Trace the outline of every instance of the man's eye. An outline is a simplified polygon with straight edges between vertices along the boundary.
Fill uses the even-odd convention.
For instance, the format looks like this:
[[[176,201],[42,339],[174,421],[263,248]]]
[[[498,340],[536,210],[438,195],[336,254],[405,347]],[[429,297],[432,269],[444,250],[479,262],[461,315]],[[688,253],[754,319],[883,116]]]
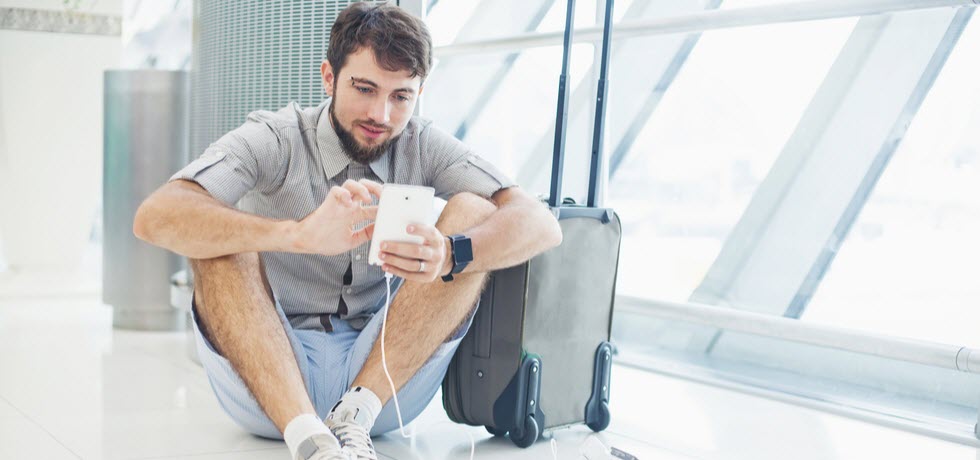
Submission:
[[[355,86],[356,89],[359,93],[364,94],[369,94],[373,91],[372,90],[371,88],[365,87]]]
[[[397,95],[396,98],[399,102],[408,102],[411,100],[410,97],[403,95]]]

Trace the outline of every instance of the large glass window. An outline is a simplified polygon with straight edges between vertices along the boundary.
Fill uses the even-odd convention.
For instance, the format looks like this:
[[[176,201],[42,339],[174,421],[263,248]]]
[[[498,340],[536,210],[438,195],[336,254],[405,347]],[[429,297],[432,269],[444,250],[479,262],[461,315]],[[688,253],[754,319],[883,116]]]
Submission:
[[[780,23],[778,7],[764,11],[777,22],[736,28],[713,23],[714,14],[697,17],[704,31],[614,38],[611,48],[604,149],[609,175],[604,204],[618,211],[624,226],[613,333],[622,361],[711,383],[764,391],[777,397],[833,408],[960,439],[973,436],[980,376],[952,366],[884,356],[874,350],[799,343],[791,338],[766,337],[662,318],[663,301],[705,303],[724,308],[801,319],[790,329],[818,324],[888,335],[952,344],[935,352],[980,344],[972,332],[971,300],[980,295],[971,265],[980,255],[972,238],[980,229],[980,91],[973,82],[980,80],[980,26],[969,22],[973,8],[931,8],[869,16]],[[426,88],[425,115],[464,140],[536,194],[548,191],[561,46],[530,46],[516,51],[445,56]],[[564,196],[584,197],[595,100],[598,44],[581,42],[573,46]],[[552,1],[515,9],[510,33],[487,27],[494,1],[451,4],[470,19],[449,23],[438,2],[429,22],[442,44],[562,30],[565,2]],[[658,17],[682,18],[709,8],[747,8],[784,3],[778,0],[633,1],[617,3],[615,23]],[[579,28],[595,25],[602,2],[579,2],[575,17]]]
[[[731,230],[773,164],[854,26],[855,18],[711,31],[703,34],[633,142],[610,180],[607,204],[617,210],[625,224],[617,292],[634,296],[686,302],[705,276]],[[639,114],[642,98],[654,98],[649,80],[629,78],[644,61],[636,56],[618,56],[610,69],[609,122],[606,145],[607,154],[615,153],[620,144],[616,133],[623,133]],[[613,46],[635,54],[677,42],[669,37],[647,37],[614,42]]]
[[[502,52],[447,56],[438,60],[438,65],[426,85],[423,115],[457,136],[533,193],[547,193],[556,109],[558,77],[561,69],[562,49],[561,45]],[[478,7],[467,9],[467,3],[438,2],[427,18],[437,45],[501,38],[500,26],[488,22],[497,14],[508,14],[512,35],[563,30],[566,2],[546,0],[524,3],[519,9],[508,8],[508,2],[481,2]],[[576,43],[572,48],[568,84],[571,92],[578,90],[586,104],[570,104],[570,117],[591,113],[594,82],[591,73],[595,49],[592,43]],[[576,2],[575,23],[578,28],[595,26],[597,2],[593,1]],[[567,135],[569,143],[577,146],[588,145],[590,132],[581,130]],[[536,156],[549,158],[543,162],[529,161]]]
[[[975,83],[980,79],[980,24],[972,21],[965,30],[863,208],[805,312],[803,319],[886,334],[965,346],[980,347],[976,326],[980,321],[980,309],[976,308],[980,292],[977,263],[980,256],[980,162],[980,90]]]

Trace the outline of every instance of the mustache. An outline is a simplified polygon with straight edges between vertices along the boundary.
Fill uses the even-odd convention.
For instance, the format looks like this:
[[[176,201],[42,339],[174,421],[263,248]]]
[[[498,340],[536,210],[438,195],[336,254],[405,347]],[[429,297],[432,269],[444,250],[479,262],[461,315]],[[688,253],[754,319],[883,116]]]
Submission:
[[[376,130],[391,131],[392,129],[391,125],[379,124],[366,120],[364,121],[355,121],[356,124],[365,126]]]

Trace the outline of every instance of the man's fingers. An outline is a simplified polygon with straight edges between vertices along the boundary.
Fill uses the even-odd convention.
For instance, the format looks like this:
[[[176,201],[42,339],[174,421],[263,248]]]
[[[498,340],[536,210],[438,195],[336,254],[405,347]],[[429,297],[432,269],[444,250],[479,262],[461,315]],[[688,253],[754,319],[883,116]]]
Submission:
[[[374,223],[372,223],[357,231],[352,234],[352,243],[354,247],[359,246],[371,240],[373,236],[374,227]]]
[[[328,196],[332,196],[335,200],[344,205],[348,205],[352,204],[351,192],[345,188],[337,186],[332,186],[328,195]]]
[[[410,281],[426,281],[427,279],[424,274],[422,274],[412,271],[403,270],[393,266],[386,264],[381,268],[385,271],[394,275]]]
[[[368,241],[372,239],[375,227],[375,223],[371,223],[361,230],[361,232],[363,232],[367,235],[367,239]]]
[[[358,216],[360,220],[375,220],[377,215],[378,210],[378,206],[365,206],[361,208],[360,215]]]
[[[369,190],[370,193],[379,198],[382,194],[383,186],[376,182],[366,179],[360,179],[358,182]]]
[[[433,251],[431,247],[413,243],[409,243],[386,241],[381,248],[384,253],[390,253],[394,255],[408,259],[431,260],[433,253]]]
[[[416,224],[410,224],[406,230],[408,234],[421,236],[430,244],[437,243],[443,236],[439,230],[433,226]]]
[[[349,191],[354,199],[358,200],[365,204],[373,203],[369,190],[366,186],[359,182],[348,179],[343,185],[343,188]]]
[[[402,269],[407,272],[418,273],[420,266],[420,260],[413,258],[407,258],[392,254],[386,251],[381,255],[381,260],[387,265]]]

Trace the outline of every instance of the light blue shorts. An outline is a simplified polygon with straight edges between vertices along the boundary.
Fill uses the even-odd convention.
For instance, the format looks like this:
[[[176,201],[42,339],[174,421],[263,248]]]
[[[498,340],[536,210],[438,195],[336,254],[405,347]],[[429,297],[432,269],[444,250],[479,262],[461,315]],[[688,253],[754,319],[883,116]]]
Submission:
[[[294,330],[287,320],[281,306],[276,301],[276,309],[291,345],[317,414],[322,420],[349,388],[368,357],[382,325],[385,298],[381,298],[376,312],[361,332],[352,328],[347,322],[332,315],[330,319],[334,330],[328,333],[312,330]],[[195,305],[192,311],[198,353],[212,388],[222,408],[233,420],[250,433],[267,438],[282,439],[282,435],[258,404],[253,396],[227,359],[219,354],[203,335],[198,324]],[[421,413],[431,400],[440,386],[450,361],[462,338],[471,325],[476,309],[474,307],[466,321],[436,351],[423,366],[397,393],[403,420],[406,425]],[[372,436],[398,429],[398,422],[393,400],[389,400],[384,406],[371,432]]]

